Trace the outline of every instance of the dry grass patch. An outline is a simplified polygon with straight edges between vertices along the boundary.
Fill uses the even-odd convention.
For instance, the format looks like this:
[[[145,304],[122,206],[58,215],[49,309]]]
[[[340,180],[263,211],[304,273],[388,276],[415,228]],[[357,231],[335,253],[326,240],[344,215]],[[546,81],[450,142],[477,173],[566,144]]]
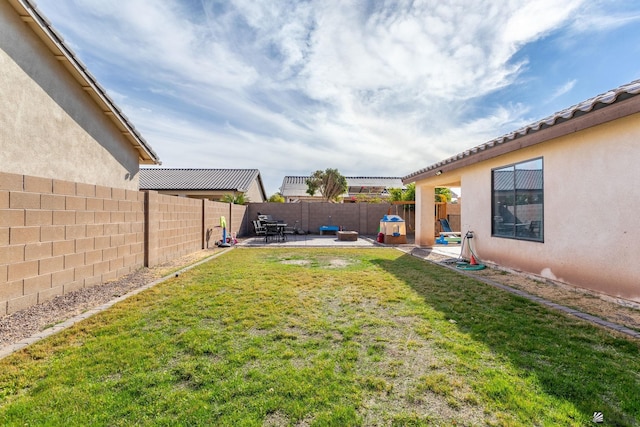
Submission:
[[[640,305],[630,302],[626,302],[629,306],[622,305],[623,301],[615,301],[605,295],[590,293],[586,290],[548,281],[533,278],[524,274],[512,273],[493,268],[482,270],[471,273],[480,277],[487,278],[512,287],[546,299],[581,311],[624,326],[640,331]]]
[[[269,248],[265,249],[237,249],[132,298],[73,328],[0,361],[0,425],[123,425],[132,419],[141,425],[270,425],[307,426],[493,425],[516,426],[549,425],[587,425],[594,410],[603,411],[610,425],[633,425],[640,422],[640,360],[637,344],[453,272],[390,249]]]

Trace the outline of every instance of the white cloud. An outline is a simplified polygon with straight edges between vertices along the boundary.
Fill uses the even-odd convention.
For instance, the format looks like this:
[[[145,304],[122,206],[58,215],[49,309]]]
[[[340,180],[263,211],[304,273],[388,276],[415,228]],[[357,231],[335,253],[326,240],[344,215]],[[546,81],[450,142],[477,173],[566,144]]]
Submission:
[[[572,30],[579,34],[590,33],[595,31],[602,32],[608,32],[626,26],[640,23],[640,12],[637,8],[629,10],[633,2],[613,2],[609,0],[594,0],[585,4],[585,6],[575,16],[571,26]]]
[[[552,94],[550,97],[549,101],[555,100],[557,98],[571,91],[577,82],[577,80],[573,79],[572,79],[556,89]]]
[[[426,0],[387,2],[354,2],[337,0],[256,2],[252,0],[183,2],[176,0],[37,0],[41,7],[78,53],[98,69],[93,73],[109,80],[108,88],[135,124],[168,167],[259,167],[270,191],[275,191],[284,176],[333,166],[350,174],[404,175],[496,136],[496,130],[513,124],[516,129],[529,108],[518,104],[494,105],[475,111],[476,101],[514,83],[528,65],[525,57],[515,61],[513,56],[528,43],[540,39],[570,23],[577,26],[575,18],[585,11],[585,0],[515,0],[503,3],[492,0]],[[557,90],[554,97],[571,90],[576,80],[571,80]],[[598,20],[601,26],[620,24],[620,17]]]
[[[520,4],[513,10],[505,27],[504,32],[504,36],[505,42],[509,44],[520,45],[537,39],[549,32],[557,28],[565,21],[571,18],[576,10],[584,3],[584,0],[568,0],[561,2],[544,0],[540,1],[524,2]]]

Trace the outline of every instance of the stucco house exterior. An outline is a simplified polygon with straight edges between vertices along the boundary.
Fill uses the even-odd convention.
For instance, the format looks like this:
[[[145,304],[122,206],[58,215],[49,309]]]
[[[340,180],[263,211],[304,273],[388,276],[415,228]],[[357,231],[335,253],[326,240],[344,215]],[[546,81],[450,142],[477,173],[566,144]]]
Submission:
[[[138,191],[139,164],[159,164],[158,156],[90,74],[30,0],[0,0],[0,317],[80,289],[100,285],[123,276],[145,265],[150,266],[204,247],[205,220],[214,223],[220,207],[180,200],[167,200],[159,195]],[[158,213],[173,208],[186,220],[169,222]]]
[[[481,260],[622,299],[640,302],[640,214],[640,200],[637,188],[640,176],[640,79],[573,106],[534,123],[405,176],[403,182],[416,182],[416,243],[421,246],[434,245],[434,188],[439,187],[460,187],[464,197],[461,213],[461,233],[474,232],[470,243]],[[620,189],[631,196],[620,199]]]
[[[199,169],[141,168],[140,173],[140,190],[154,190],[162,194],[201,199],[206,199],[214,201],[219,201],[226,195],[236,196],[242,193],[248,202],[261,203],[267,200],[266,194],[260,173],[258,169]]]
[[[400,177],[345,177],[347,182],[347,191],[342,197],[342,202],[354,202],[362,198],[377,198],[384,199],[389,197],[389,188],[404,188],[404,185]],[[280,188],[280,193],[285,199],[285,203],[295,203],[303,201],[310,202],[320,202],[324,201],[319,192],[312,196],[307,193],[307,186],[306,181],[310,176],[285,176],[282,184]]]
[[[44,17],[29,0],[7,0],[0,3],[0,171],[132,190],[138,190],[138,172],[140,164],[159,164],[159,158],[149,145],[59,36]]]

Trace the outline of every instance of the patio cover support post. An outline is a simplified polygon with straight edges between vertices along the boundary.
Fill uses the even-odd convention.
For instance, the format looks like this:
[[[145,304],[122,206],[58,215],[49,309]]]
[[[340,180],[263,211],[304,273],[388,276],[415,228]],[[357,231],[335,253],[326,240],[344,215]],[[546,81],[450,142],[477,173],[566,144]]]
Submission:
[[[417,246],[433,246],[435,243],[435,186],[416,185],[416,203],[415,207],[416,211],[415,230],[415,242]]]

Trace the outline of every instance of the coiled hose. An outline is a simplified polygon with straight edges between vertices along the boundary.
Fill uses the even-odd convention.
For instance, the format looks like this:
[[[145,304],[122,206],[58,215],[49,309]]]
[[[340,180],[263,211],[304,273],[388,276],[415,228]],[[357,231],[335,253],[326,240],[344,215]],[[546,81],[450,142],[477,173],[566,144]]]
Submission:
[[[460,262],[459,260],[456,264],[456,268],[467,271],[472,270],[481,270],[486,268],[486,266],[478,261],[479,259],[473,250],[472,246],[469,240],[473,238],[473,231],[468,231],[465,235],[462,241],[461,246],[461,252],[459,258]],[[465,241],[467,242],[468,247],[471,254],[471,259],[476,261],[476,263],[471,263],[465,260],[463,260],[462,255],[464,253],[464,249]]]

